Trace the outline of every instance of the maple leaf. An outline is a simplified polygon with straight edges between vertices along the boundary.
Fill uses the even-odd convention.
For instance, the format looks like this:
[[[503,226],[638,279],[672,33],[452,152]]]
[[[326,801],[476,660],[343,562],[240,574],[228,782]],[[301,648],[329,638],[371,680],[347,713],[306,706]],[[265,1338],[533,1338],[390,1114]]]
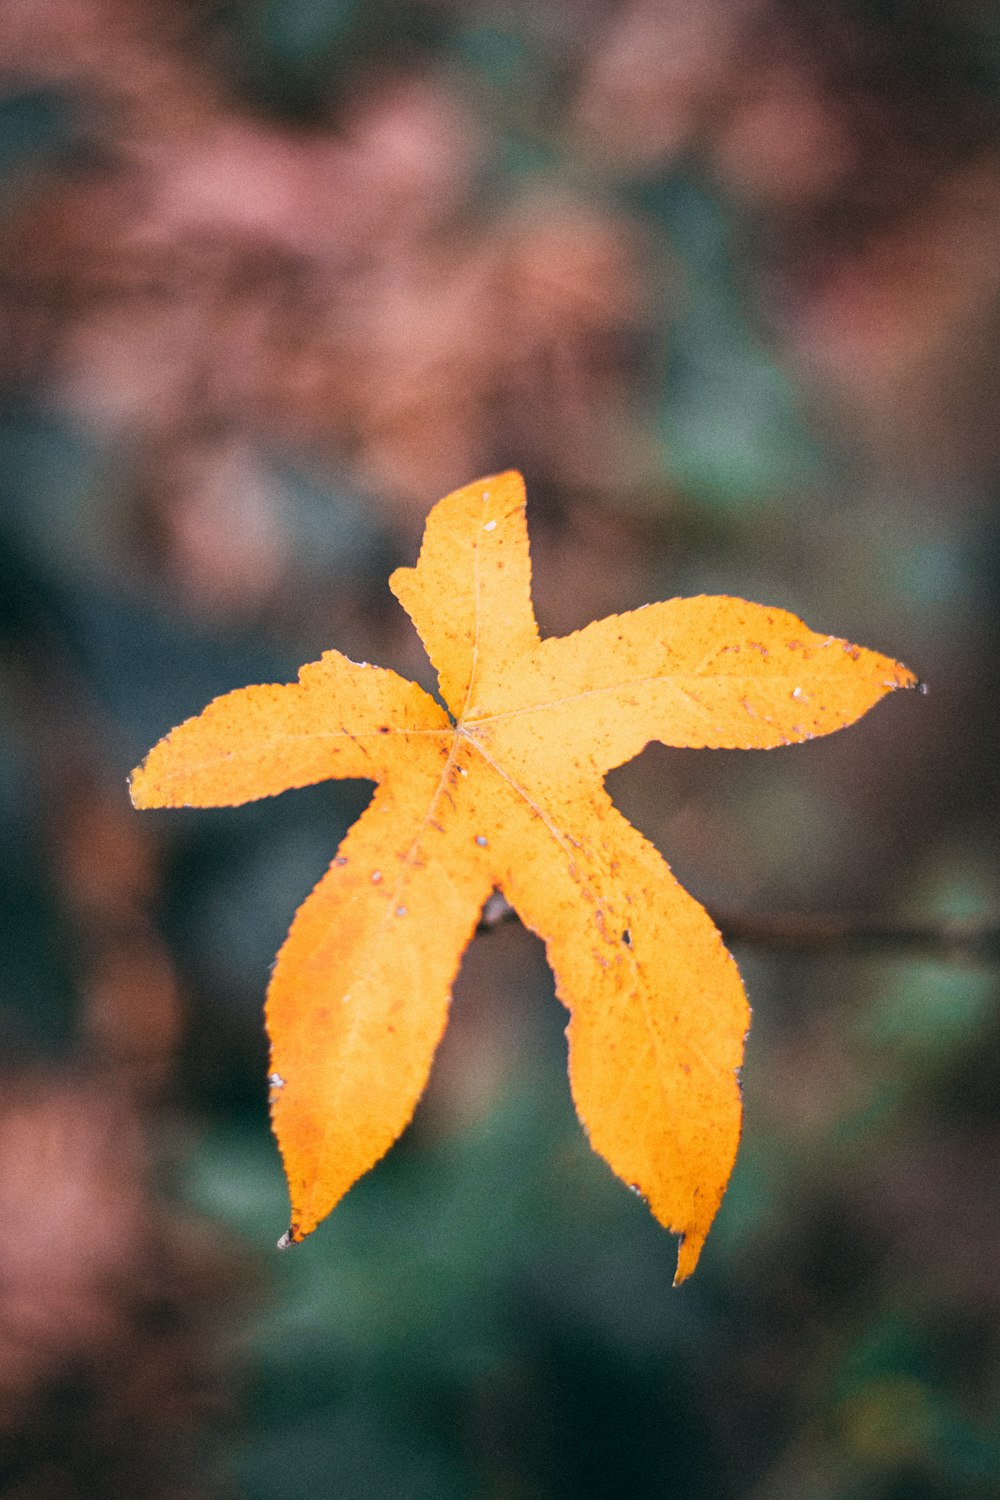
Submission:
[[[567,637],[540,639],[532,607],[523,481],[512,472],[465,486],[432,509],[416,567],[397,569],[389,585],[411,617],[438,674],[443,707],[413,682],[331,651],[301,669],[297,684],[244,687],[219,698],[156,745],[130,782],[136,807],[233,805],[331,777],[369,778],[378,784],[369,806],[345,837],[328,871],[300,907],[278,956],[267,997],[272,1118],[289,1182],[293,1221],[284,1242],[301,1241],[404,1131],[427,1081],[459,964],[489,894],[498,888],[546,946],[560,999],[568,1009],[569,1071],[574,1102],[592,1145],[680,1239],[677,1281],[693,1271],[737,1154],[741,1115],[738,1075],[750,1011],[737,969],[707,913],[676,881],[658,851],[616,811],[603,785],[605,775],[655,739],[672,746],[768,748],[825,734],[854,721],[889,690],[915,685],[913,674],[890,658],[810,630],[788,612],[725,597],[679,598],[601,620]]]

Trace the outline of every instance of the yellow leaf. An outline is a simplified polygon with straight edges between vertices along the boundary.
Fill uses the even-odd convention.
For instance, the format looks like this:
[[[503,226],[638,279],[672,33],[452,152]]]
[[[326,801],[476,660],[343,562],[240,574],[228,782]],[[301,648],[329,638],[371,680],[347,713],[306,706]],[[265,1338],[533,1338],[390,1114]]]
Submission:
[[[412,682],[331,652],[301,670],[297,684],[242,688],[215,701],[156,746],[130,783],[135,806],[230,805],[330,777],[367,777],[379,783],[372,802],[344,840],[329,870],[299,910],[276,964],[268,996],[272,1116],[292,1195],[291,1241],[303,1239],[403,1131],[427,1081],[460,960],[489,892],[497,887],[544,942],[569,1019],[570,1079],[576,1107],[593,1146],[681,1240],[677,1280],[693,1271],[733,1165],[740,1131],[739,1067],[750,1013],[739,975],[707,913],[676,882],[662,857],[616,811],[603,787],[603,776],[655,738],[669,745],[765,748],[808,739],[852,723],[889,690],[915,685],[911,672],[884,656],[810,631],[794,615],[729,598],[673,600],[597,622],[568,637],[540,640],[532,609],[524,491],[520,475],[508,473],[465,486],[433,507],[416,567],[397,570],[389,584],[414,621],[438,675],[446,711]]]

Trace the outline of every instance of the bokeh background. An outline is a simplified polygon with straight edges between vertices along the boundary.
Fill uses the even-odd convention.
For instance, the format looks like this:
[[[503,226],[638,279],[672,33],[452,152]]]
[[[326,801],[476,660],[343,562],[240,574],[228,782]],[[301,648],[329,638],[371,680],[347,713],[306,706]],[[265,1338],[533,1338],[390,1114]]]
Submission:
[[[561,1015],[537,940],[511,925],[475,939],[458,982],[450,1031],[413,1127],[312,1240],[285,1257],[272,1252],[288,1210],[267,1120],[261,1005],[271,959],[293,914],[371,789],[329,784],[232,812],[133,813],[125,775],[165,730],[233,686],[285,679],[329,645],[429,681],[418,643],[384,583],[391,566],[413,560],[427,509],[447,489],[510,464],[528,477],[538,616],[548,633],[671,594],[720,591],[772,602],[908,662],[930,692],[897,696],[844,736],[766,755],[651,750],[610,778],[616,798],[713,913],[744,921],[784,914],[861,923],[997,926],[1000,363],[1000,24],[990,0],[7,0],[0,8],[0,1038],[0,1491],[9,1500],[103,1497],[392,1500],[986,1500],[1000,1492],[1000,1041],[995,964],[963,947],[737,951],[754,1006],[740,1163],[696,1277],[673,1292],[674,1243],[588,1150],[568,1102]]]

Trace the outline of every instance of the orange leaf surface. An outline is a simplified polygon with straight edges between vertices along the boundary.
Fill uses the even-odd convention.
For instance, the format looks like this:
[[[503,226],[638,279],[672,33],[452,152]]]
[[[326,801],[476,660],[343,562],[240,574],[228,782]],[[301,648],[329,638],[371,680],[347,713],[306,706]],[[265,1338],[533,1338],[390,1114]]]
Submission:
[[[273,1123],[286,1168],[293,1212],[287,1243],[303,1239],[405,1129],[427,1080],[459,964],[488,895],[497,887],[544,942],[569,1021],[569,1070],[575,1105],[593,1146],[681,1240],[677,1280],[692,1272],[734,1164],[742,1118],[738,1076],[750,1011],[736,967],[705,910],[681,888],[656,850],[617,812],[603,786],[604,775],[655,739],[674,746],[768,748],[830,732],[853,722],[889,690],[915,685],[911,672],[887,657],[811,631],[791,614],[723,596],[673,600],[601,620],[567,637],[540,640],[531,603],[524,488],[519,474],[508,473],[465,486],[433,507],[416,567],[397,570],[389,584],[417,627],[437,674],[447,711],[412,682],[331,652],[301,670],[296,684],[247,687],[222,696],[159,743],[131,779],[135,806],[232,805],[330,777],[366,777],[378,783],[373,799],[300,909],[279,954],[268,994]]]

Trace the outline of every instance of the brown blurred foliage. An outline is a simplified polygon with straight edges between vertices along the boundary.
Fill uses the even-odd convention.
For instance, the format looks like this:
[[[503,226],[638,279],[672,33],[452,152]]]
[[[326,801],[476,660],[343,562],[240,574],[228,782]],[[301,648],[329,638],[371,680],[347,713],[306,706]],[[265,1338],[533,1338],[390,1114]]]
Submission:
[[[576,125],[592,150],[632,169],[654,169],[695,151],[747,216],[749,247],[758,264],[760,303],[824,397],[839,403],[838,418],[864,435],[870,458],[898,470],[931,462],[944,475],[996,468],[998,456],[982,401],[995,387],[1000,275],[996,253],[1000,205],[996,104],[979,51],[988,56],[991,7],[933,0],[915,7],[730,0],[698,7],[676,0],[632,0],[615,14],[584,72]]]
[[[94,125],[91,158],[58,172],[5,223],[2,248],[8,377],[36,372],[79,415],[137,448],[138,482],[165,565],[184,591],[223,609],[274,587],[281,573],[264,499],[256,506],[250,450],[271,444],[344,466],[374,502],[392,496],[398,521],[417,536],[429,496],[514,459],[563,490],[626,490],[651,476],[650,444],[637,429],[627,396],[636,376],[635,337],[648,310],[642,238],[619,218],[602,217],[584,202],[550,194],[477,213],[476,178],[480,126],[457,94],[420,70],[360,79],[331,126],[292,126],[255,115],[229,94],[193,47],[194,19],[169,6],[50,2],[27,13],[8,9],[3,43],[8,62],[39,80],[73,88]]]
[[[15,1500],[81,1500],[92,1495],[187,1500],[222,1492],[207,1482],[204,1430],[230,1410],[218,1354],[221,1309],[230,1302],[231,1255],[224,1257],[215,1233],[165,1207],[154,1187],[142,1118],[111,1070],[22,1071],[5,1079],[0,1112],[0,1209],[5,1227],[0,1284],[0,1465],[4,1494]]]
[[[164,1189],[180,1139],[172,1078],[184,1012],[175,965],[150,916],[161,878],[156,847],[109,781],[100,757],[100,720],[55,650],[30,673],[5,682],[22,733],[35,750],[38,797],[44,812],[44,854],[76,993],[75,1043],[61,1059],[29,1060],[13,1049],[5,1059],[0,1111],[0,1220],[5,1226],[0,1264],[0,1485],[13,1500],[80,1500],[93,1495],[188,1500],[224,1493],[206,1451],[206,1434],[232,1412],[235,1365],[225,1352],[231,1345],[235,1267],[248,1277],[239,1247],[180,1207]]]

